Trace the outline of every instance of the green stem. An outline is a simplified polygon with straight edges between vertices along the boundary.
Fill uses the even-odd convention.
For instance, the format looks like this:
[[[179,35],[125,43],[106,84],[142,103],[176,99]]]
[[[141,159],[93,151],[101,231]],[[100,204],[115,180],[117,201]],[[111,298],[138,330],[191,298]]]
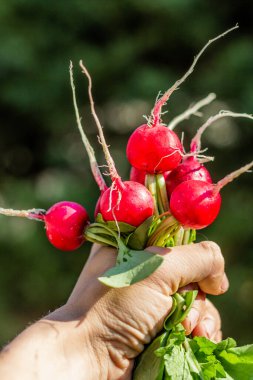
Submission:
[[[159,212],[161,213],[165,212],[169,210],[169,204],[166,187],[165,179],[163,174],[157,174],[156,177],[156,182],[158,190],[159,197],[161,200],[163,211]]]
[[[184,234],[184,230],[183,227],[180,227],[178,231],[174,236],[175,246],[177,246],[182,245],[183,241]]]
[[[189,338],[186,338],[182,345],[185,351],[189,354],[187,360],[189,366],[192,371],[196,372],[199,376],[201,380],[204,380],[203,373],[201,367],[192,350],[189,344],[188,339]]]
[[[99,236],[89,231],[87,231],[86,233],[85,231],[85,236],[86,240],[92,242],[92,243],[96,243],[100,244],[103,243],[107,245],[112,246],[116,248],[118,248],[118,244],[117,243],[100,235]]]
[[[184,230],[184,232],[182,244],[185,245],[189,244],[190,234],[191,236],[190,230],[188,229],[186,230]]]
[[[85,236],[87,240],[94,242],[94,241],[103,243],[114,246],[114,247],[119,248],[123,243],[117,233],[108,227],[103,223],[96,223],[96,222],[89,225],[85,232]],[[104,236],[100,236],[102,235],[106,235],[112,238],[113,239],[108,239]]]
[[[158,201],[156,185],[156,180],[155,175],[149,174],[147,174],[146,177],[147,187],[151,194],[154,201],[154,208],[155,208],[154,212],[155,216],[157,216],[159,215],[158,206]]]

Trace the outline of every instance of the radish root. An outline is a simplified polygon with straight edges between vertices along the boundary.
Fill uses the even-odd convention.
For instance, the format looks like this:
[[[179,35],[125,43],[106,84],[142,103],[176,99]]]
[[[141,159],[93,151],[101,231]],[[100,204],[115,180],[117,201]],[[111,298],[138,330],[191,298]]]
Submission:
[[[229,183],[233,181],[234,179],[238,177],[242,174],[248,171],[253,167],[253,161],[244,166],[229,174],[219,181],[218,182],[215,186],[215,193],[218,192],[225,186]]]
[[[189,108],[181,114],[177,116],[173,119],[171,121],[168,125],[168,127],[171,131],[172,130],[180,123],[185,120],[189,119],[191,115],[200,116],[201,118],[202,114],[203,113],[198,112],[201,108],[209,104],[216,98],[216,94],[212,93],[210,93],[207,97],[201,100]]]
[[[212,124],[218,120],[223,118],[226,117],[232,117],[234,118],[239,117],[253,119],[253,115],[244,113],[237,113],[229,111],[223,110],[217,114],[208,118],[208,119],[198,130],[196,134],[193,138],[191,142],[190,151],[193,152],[199,151],[201,147],[201,137],[204,131]]]
[[[84,65],[81,59],[79,63],[79,64],[81,68],[83,73],[84,73],[88,80],[88,92],[91,108],[92,114],[99,132],[100,141],[102,146],[109,169],[112,181],[116,181],[116,182],[118,186],[122,182],[120,177],[117,172],[114,161],[113,160],[109,151],[103,132],[103,128],[96,113],[94,103],[92,92],[92,80],[90,75],[87,69]]]
[[[91,170],[94,178],[101,192],[104,192],[107,188],[107,186],[104,180],[98,165],[95,155],[95,153],[85,133],[84,132],[81,122],[81,117],[80,117],[78,108],[77,104],[75,88],[73,74],[73,65],[71,61],[70,62],[69,70],[70,76],[70,80],[73,98],[73,102],[76,118],[78,128],[81,135],[81,138],[87,152],[89,158]]]
[[[44,215],[46,211],[42,209],[35,209],[35,208],[27,210],[19,210],[0,208],[0,214],[7,216],[24,217],[22,218],[34,219],[44,221]]]
[[[186,73],[178,80],[174,83],[172,87],[168,89],[160,99],[156,102],[154,107],[151,113],[152,117],[152,122],[153,120],[152,126],[155,126],[160,123],[161,109],[163,106],[167,101],[173,92],[179,88],[179,87],[187,78],[194,70],[196,64],[201,56],[207,48],[210,45],[217,40],[223,37],[227,34],[236,29],[240,27],[237,23],[235,26],[231,28],[214,38],[208,41],[194,59],[192,64]]]

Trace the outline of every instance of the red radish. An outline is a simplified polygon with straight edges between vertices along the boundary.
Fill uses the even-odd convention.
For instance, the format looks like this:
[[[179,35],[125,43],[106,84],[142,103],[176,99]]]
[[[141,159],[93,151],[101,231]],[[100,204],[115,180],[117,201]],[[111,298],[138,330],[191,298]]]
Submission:
[[[66,201],[55,203],[48,211],[35,209],[23,211],[0,208],[0,214],[11,216],[25,217],[30,219],[43,221],[45,224],[46,234],[51,244],[57,248],[64,251],[71,251],[80,247],[85,240],[84,235],[84,231],[89,222],[89,218],[86,209],[78,203]]]
[[[239,27],[237,25],[209,41],[195,57],[192,64],[186,73],[178,80],[174,84],[171,88],[166,91],[160,99],[158,99],[152,111],[151,117],[148,123],[140,126],[131,134],[127,147],[127,157],[131,165],[137,168],[137,169],[146,171],[152,174],[173,170],[181,161],[183,150],[182,146],[177,136],[168,128],[162,124],[161,115],[162,108],[168,100],[173,92],[180,86],[193,71],[196,64],[202,54],[211,43],[224,36],[231,31]]]
[[[196,180],[191,180],[183,182],[175,188],[171,195],[170,202],[170,210],[174,217],[186,228],[201,229],[206,227],[214,221],[218,215],[221,203],[221,197],[219,193],[222,188],[234,179],[249,169],[253,166],[253,162],[252,162],[233,172],[225,177],[216,184],[212,184],[207,182]]]
[[[194,157],[188,157],[184,159],[182,163],[178,165],[175,169],[166,175],[165,179],[167,192],[168,192],[169,196],[177,186],[181,183],[185,181],[193,180],[197,180],[204,181],[208,183],[212,183],[212,179],[210,174],[203,164],[200,163],[197,158],[193,156]]]
[[[182,158],[182,154],[183,150],[181,142],[176,134],[165,126],[160,124],[152,124],[151,126],[147,124],[144,124],[139,127],[133,132],[128,141],[127,148],[127,157],[131,165],[140,170],[142,170],[152,174],[165,172],[174,169],[180,162]]]
[[[66,251],[70,251],[74,250],[78,248],[83,244],[84,240],[84,232],[85,228],[89,223],[89,218],[87,212],[84,207],[79,204],[74,202],[62,201],[52,206],[46,213],[44,218],[47,236],[52,245],[61,250]]]
[[[153,215],[154,211],[154,204],[153,199],[149,191],[144,186],[139,183],[131,181],[124,181],[114,189],[112,188],[108,189],[101,197],[100,206],[101,213],[105,221],[111,221],[116,220],[120,222],[124,222],[137,227],[141,224],[148,218]]]
[[[170,204],[170,209],[173,216],[186,228],[199,229],[206,227],[213,222],[219,213],[221,202],[221,197],[219,192],[214,192],[215,187],[210,183],[198,180],[191,180],[183,182],[175,188],[171,195]]]
[[[101,201],[101,197],[103,193],[101,193],[101,195],[99,197],[95,206],[94,216],[95,220],[97,216],[100,212],[101,213],[100,203]]]
[[[88,78],[89,86],[88,92],[93,116],[97,127],[98,128],[100,140],[105,156],[107,162],[112,183],[111,187],[101,194],[100,205],[100,211],[104,220],[108,221],[123,222],[136,226],[140,225],[144,220],[153,215],[154,209],[154,204],[152,196],[145,186],[133,181],[122,181],[116,169],[115,164],[110,154],[103,132],[102,127],[96,113],[92,93],[92,81],[89,73],[82,63],[80,60],[80,66],[83,72],[86,76]]]
[[[190,155],[185,157],[182,162],[172,171],[165,177],[166,181],[166,187],[169,196],[177,186],[181,183],[185,181],[194,180],[199,180],[207,182],[212,184],[212,181],[210,173],[200,161],[201,161],[198,157],[205,161],[211,160],[212,158],[199,155],[201,147],[201,137],[204,131],[211,125],[218,120],[225,117],[234,117],[232,118],[241,117],[246,118],[253,119],[252,115],[247,114],[243,113],[236,113],[229,111],[221,111],[215,115],[210,117],[198,130],[196,134],[193,138],[191,142],[190,149]]]

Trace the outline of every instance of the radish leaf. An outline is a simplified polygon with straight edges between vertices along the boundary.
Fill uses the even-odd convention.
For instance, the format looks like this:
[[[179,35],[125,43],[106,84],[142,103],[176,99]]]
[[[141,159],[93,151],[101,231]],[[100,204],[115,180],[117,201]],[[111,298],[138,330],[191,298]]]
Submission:
[[[219,359],[227,373],[234,379],[243,380],[253,380],[253,345],[245,345],[247,346],[228,348],[227,350],[221,351],[218,355]]]
[[[120,260],[119,264],[105,272],[102,277],[99,278],[99,281],[106,285],[110,287],[118,288],[128,286],[133,284],[144,279],[154,272],[162,263],[163,259],[161,256],[145,251],[126,250],[124,253],[123,259]]]
[[[121,233],[128,233],[133,232],[136,228],[136,227],[129,224],[123,222],[119,222],[109,221],[107,222],[105,221],[100,213],[98,213],[98,215],[96,217],[96,223],[99,223],[104,224],[112,230],[118,232],[119,229]]]
[[[184,320],[188,314],[195,299],[198,293],[197,289],[192,291],[188,291],[181,293],[177,293],[173,295],[173,304],[172,309],[170,313],[166,319],[164,323],[164,327],[166,330],[170,330],[176,325]]]
[[[148,231],[150,227],[154,217],[150,217],[145,220],[140,226],[138,226],[132,234],[130,234],[126,241],[126,244],[131,248],[137,250],[141,250],[145,248],[148,238]]]
[[[155,339],[146,349],[143,353],[139,358],[137,366],[134,371],[133,380],[150,380],[148,379],[157,380],[162,380],[164,371],[164,361],[160,358],[155,355],[154,351],[160,347],[160,342],[166,334],[163,334]]]

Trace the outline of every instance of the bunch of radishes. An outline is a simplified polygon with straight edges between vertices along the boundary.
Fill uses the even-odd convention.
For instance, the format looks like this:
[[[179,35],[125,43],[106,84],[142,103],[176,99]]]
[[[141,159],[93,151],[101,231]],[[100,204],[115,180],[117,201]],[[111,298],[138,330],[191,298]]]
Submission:
[[[238,27],[237,25],[207,43],[195,58],[188,71],[168,90],[156,102],[147,122],[135,129],[128,141],[126,155],[131,165],[130,180],[123,181],[118,173],[104,137],[103,130],[95,110],[92,94],[92,83],[90,75],[80,60],[80,66],[89,83],[89,95],[92,113],[99,133],[99,141],[102,146],[107,164],[111,185],[107,186],[99,167],[93,150],[82,127],[76,99],[72,63],[70,65],[70,77],[75,113],[78,127],[89,158],[92,174],[100,190],[100,194],[94,213],[94,222],[90,223],[88,214],[84,207],[74,202],[62,201],[55,204],[46,211],[41,209],[34,209],[23,211],[0,208],[0,214],[27,218],[44,222],[47,236],[50,242],[57,248],[64,251],[77,250],[86,240],[118,248],[116,264],[98,279],[107,286],[118,287],[128,286],[147,277],[162,264],[163,258],[144,250],[146,246],[159,246],[164,247],[191,243],[195,240],[196,230],[208,227],[216,218],[220,210],[221,202],[220,189],[253,166],[253,161],[223,178],[217,183],[213,183],[211,176],[204,163],[214,158],[204,155],[205,150],[201,150],[201,135],[211,124],[224,117],[242,117],[253,119],[253,115],[222,111],[209,118],[198,130],[190,143],[190,151],[186,152],[174,129],[181,121],[187,119],[215,99],[215,94],[210,94],[166,125],[162,121],[162,108],[172,94],[192,72],[200,56],[211,43]],[[164,323],[165,332],[161,336],[160,345],[166,339],[169,351],[174,344],[175,339],[170,342],[170,334],[182,334],[180,324],[189,311],[198,291],[188,291],[185,295],[175,294],[172,312]],[[150,368],[150,354],[154,359],[154,350],[152,342],[145,352],[134,376],[138,379],[146,378],[146,374],[142,370],[143,361]],[[203,378],[200,366],[197,372]],[[179,378],[175,372],[175,379]]]
[[[104,151],[112,184],[107,187],[96,160],[94,152],[84,132],[78,110],[75,94],[72,62],[70,66],[70,77],[77,123],[83,141],[89,156],[92,173],[99,187],[101,194],[96,205],[95,218],[99,216],[103,223],[113,222],[122,242],[127,246],[129,236],[120,227],[120,223],[128,225],[134,229],[140,227],[145,221],[150,220],[149,227],[145,232],[147,236],[146,243],[163,245],[161,246],[189,243],[189,231],[203,228],[211,224],[219,213],[221,202],[220,190],[229,182],[253,166],[253,162],[228,175],[216,184],[212,182],[211,175],[205,167],[204,162],[213,159],[204,155],[201,149],[201,136],[207,127],[217,120],[224,117],[244,117],[252,119],[252,115],[222,111],[210,118],[200,127],[191,143],[190,152],[186,153],[181,141],[173,130],[178,123],[195,113],[214,99],[215,95],[211,94],[177,117],[167,126],[162,122],[161,115],[162,108],[172,94],[192,72],[199,58],[206,48],[214,41],[238,27],[238,25],[208,42],[195,58],[189,70],[168,90],[156,102],[147,123],[137,127],[130,137],[127,146],[127,157],[132,167],[129,181],[123,181],[119,176],[105,140],[100,122],[96,114],[91,90],[92,84],[90,75],[84,65],[80,62],[82,70],[89,80],[89,94],[92,112],[99,132],[99,139]],[[47,211],[34,209],[26,211],[18,211],[0,208],[0,213],[13,216],[20,216],[43,221],[45,225],[47,237],[56,248],[67,251],[79,248],[85,240],[89,240],[109,244],[103,235],[105,232],[90,224],[88,215],[84,207],[74,202],[63,201],[54,205]],[[118,245],[118,240],[114,237],[112,246]]]

